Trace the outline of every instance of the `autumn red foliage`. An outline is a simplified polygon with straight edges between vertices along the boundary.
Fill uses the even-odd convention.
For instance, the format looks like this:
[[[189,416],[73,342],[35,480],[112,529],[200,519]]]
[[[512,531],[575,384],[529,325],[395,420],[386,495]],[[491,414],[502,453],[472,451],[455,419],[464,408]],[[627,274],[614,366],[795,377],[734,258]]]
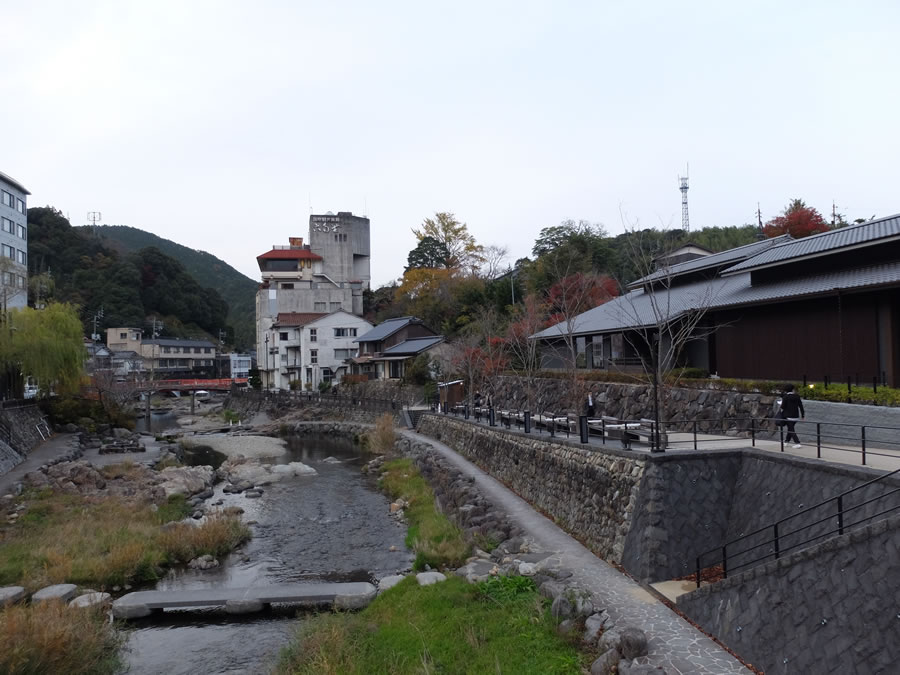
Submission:
[[[830,227],[823,217],[816,209],[806,206],[802,200],[795,199],[785,209],[781,215],[767,222],[763,229],[764,235],[769,238],[787,234],[796,239],[805,237],[822,232],[828,231]]]

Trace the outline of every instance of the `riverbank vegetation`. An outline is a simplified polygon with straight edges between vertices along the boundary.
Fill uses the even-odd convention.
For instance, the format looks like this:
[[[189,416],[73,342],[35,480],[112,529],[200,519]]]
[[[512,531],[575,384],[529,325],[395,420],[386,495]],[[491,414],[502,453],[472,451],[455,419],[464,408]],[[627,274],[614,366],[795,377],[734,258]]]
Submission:
[[[23,502],[28,506],[18,521],[0,529],[0,585],[21,585],[31,590],[53,583],[72,583],[107,588],[157,579],[164,566],[189,560],[203,554],[222,555],[250,537],[249,529],[236,517],[223,515],[211,516],[201,525],[171,522],[183,518],[188,511],[183,497],[174,497],[154,510],[148,503],[115,498],[99,498],[55,493],[49,490],[26,493]]]
[[[539,595],[530,580],[520,577],[504,577],[473,585],[456,576],[430,586],[420,587],[413,576],[380,595],[367,609],[355,614],[325,614],[303,621],[294,642],[284,650],[277,672],[283,675],[390,673],[400,675],[408,673],[580,673],[589,663],[587,656],[581,656],[574,645],[558,634],[546,600]]]
[[[409,458],[402,458],[385,462],[381,479],[381,487],[394,499],[401,498],[408,503],[405,513],[408,524],[406,545],[416,553],[414,569],[421,570],[427,565],[433,568],[458,567],[464,563],[471,550],[460,529],[436,508],[433,491],[427,482],[419,473]]]
[[[389,453],[393,448],[396,438],[394,418],[392,414],[388,413],[384,413],[376,419],[375,429],[368,434],[368,441],[367,446],[369,450],[381,454]]]
[[[70,609],[62,602],[49,602],[38,605],[16,605],[0,610],[0,672],[10,675],[20,675],[44,673],[66,673],[72,675],[103,675],[119,671],[121,664],[117,654],[121,641],[121,636],[107,619],[105,610],[96,608]]]

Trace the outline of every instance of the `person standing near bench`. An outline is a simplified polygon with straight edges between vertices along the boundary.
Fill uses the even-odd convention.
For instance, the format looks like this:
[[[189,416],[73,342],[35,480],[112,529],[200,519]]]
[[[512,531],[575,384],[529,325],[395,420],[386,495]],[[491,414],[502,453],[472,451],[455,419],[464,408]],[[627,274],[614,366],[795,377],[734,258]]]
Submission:
[[[785,422],[787,430],[786,442],[790,443],[792,439],[794,443],[793,448],[798,448],[802,447],[798,436],[795,431],[795,427],[797,419],[805,419],[805,412],[803,407],[802,400],[799,395],[795,393],[793,384],[787,384],[782,397],[781,410],[781,415]]]

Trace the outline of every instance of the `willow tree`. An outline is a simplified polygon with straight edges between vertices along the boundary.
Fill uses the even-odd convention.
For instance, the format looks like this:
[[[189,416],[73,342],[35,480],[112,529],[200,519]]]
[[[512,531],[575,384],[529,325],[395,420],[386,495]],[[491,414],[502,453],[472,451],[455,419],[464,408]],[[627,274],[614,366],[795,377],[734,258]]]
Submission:
[[[51,303],[41,310],[27,308],[11,310],[6,315],[0,328],[0,365],[6,370],[16,370],[25,377],[34,378],[42,392],[46,393],[52,390],[59,394],[75,392],[79,389],[85,356],[82,325],[75,308],[71,305],[62,303]]]

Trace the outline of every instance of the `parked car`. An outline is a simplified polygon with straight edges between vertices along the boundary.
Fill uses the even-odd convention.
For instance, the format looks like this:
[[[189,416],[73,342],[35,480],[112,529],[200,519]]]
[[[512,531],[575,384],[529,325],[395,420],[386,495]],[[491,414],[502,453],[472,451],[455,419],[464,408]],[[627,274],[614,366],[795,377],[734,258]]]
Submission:
[[[194,396],[195,400],[205,401],[210,399],[211,395],[209,391],[205,390],[198,390],[194,392]]]

